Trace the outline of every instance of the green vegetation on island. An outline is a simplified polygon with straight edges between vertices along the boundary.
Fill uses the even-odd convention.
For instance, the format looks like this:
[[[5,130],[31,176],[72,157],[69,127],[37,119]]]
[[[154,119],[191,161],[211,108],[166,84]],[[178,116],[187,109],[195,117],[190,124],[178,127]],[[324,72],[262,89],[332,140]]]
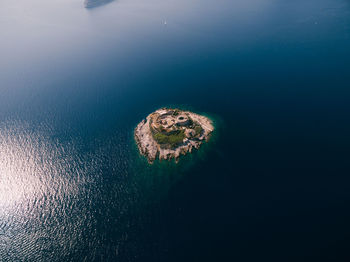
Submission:
[[[165,114],[161,116],[157,115],[151,115],[150,124],[150,129],[154,140],[158,143],[161,148],[168,149],[173,149],[177,147],[183,143],[185,138],[191,138],[195,139],[199,138],[204,130],[199,123],[195,122],[189,115],[185,114],[181,115],[181,111],[177,109],[173,110],[170,110]]]
[[[194,128],[196,137],[197,136],[200,136],[204,130],[200,125],[196,125]]]
[[[184,130],[175,130],[177,131],[170,133],[172,134],[166,134],[157,132],[153,133],[153,136],[157,143],[161,145],[160,146],[166,147],[167,145],[171,148],[175,148],[182,143],[185,137],[185,133]]]

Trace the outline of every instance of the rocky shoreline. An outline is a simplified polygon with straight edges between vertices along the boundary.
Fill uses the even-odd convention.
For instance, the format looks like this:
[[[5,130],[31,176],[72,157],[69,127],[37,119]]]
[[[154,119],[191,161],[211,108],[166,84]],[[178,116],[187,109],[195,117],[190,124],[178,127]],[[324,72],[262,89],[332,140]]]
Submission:
[[[139,123],[135,129],[134,134],[135,140],[141,154],[147,158],[149,163],[153,163],[158,158],[161,160],[166,160],[175,159],[177,163],[180,156],[192,152],[193,148],[198,149],[203,142],[208,140],[214,129],[212,122],[209,118],[189,111],[182,111],[178,109],[162,108],[152,113]]]

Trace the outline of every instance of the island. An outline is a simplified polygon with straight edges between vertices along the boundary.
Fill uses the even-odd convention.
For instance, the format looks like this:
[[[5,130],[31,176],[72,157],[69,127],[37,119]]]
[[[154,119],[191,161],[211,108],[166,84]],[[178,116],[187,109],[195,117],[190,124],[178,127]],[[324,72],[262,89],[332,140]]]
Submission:
[[[89,9],[93,8],[109,3],[113,1],[114,0],[85,0],[84,3],[85,8]]]
[[[153,163],[157,158],[166,160],[174,159],[178,162],[180,155],[184,155],[192,152],[193,148],[198,149],[204,141],[208,141],[209,138],[214,129],[212,121],[207,117],[188,111],[183,111],[179,109],[165,108],[161,108],[150,114],[136,126],[134,133],[136,143],[141,154],[147,158],[149,163]]]

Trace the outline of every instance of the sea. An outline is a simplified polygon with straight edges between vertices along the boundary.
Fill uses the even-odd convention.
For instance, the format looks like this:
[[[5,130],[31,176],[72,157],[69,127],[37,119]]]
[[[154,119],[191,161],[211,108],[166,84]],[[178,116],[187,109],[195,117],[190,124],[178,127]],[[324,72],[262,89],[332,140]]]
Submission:
[[[86,9],[83,0],[0,0],[0,262],[119,261],[123,262],[146,261],[253,261],[283,262],[294,261],[350,261],[350,2],[346,0],[128,0],[104,1]],[[181,158],[178,164],[173,161],[157,161],[151,166],[138,151],[133,134],[135,126],[150,113],[162,106],[189,110],[210,117],[216,128],[210,140],[194,153]]]

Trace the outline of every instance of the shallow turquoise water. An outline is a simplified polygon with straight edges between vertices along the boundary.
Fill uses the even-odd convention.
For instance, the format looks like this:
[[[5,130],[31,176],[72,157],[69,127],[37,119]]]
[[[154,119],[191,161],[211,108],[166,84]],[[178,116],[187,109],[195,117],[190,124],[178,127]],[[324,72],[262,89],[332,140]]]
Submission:
[[[55,0],[1,0],[0,8],[0,261],[212,261],[219,260],[256,261],[348,261],[349,210],[349,130],[350,6],[347,0],[304,0],[290,1],[276,0],[162,1],[118,0],[94,9],[85,9],[81,1]],[[210,115],[217,123],[216,136],[199,151],[182,159],[179,164],[163,162],[150,166],[138,153],[133,140],[133,129],[146,115],[160,107],[170,105],[185,108]]]

